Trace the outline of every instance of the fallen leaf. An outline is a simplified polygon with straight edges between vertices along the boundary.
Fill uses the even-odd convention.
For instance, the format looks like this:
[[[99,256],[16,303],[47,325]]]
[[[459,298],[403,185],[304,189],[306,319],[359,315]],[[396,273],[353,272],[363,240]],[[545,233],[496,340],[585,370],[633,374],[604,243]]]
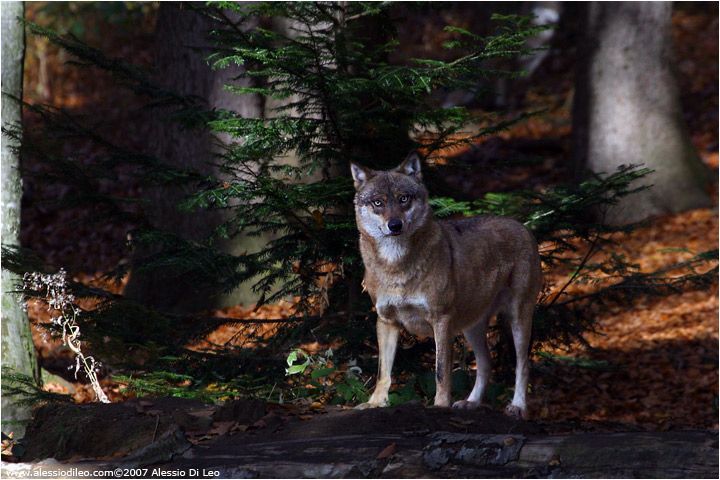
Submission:
[[[226,422],[214,422],[212,429],[208,430],[208,434],[220,435],[224,435],[228,433],[236,422],[228,421]]]
[[[395,454],[397,450],[396,443],[393,443],[389,445],[379,453],[376,459],[382,459],[390,456]]]
[[[310,420],[314,417],[311,415],[298,415],[298,418],[301,420]]]
[[[279,416],[273,412],[270,412],[268,413],[259,419],[263,421],[266,421],[274,417]]]
[[[325,408],[323,404],[319,402],[313,402],[309,407],[308,405],[307,410],[310,411],[317,413],[324,413],[326,412]]]
[[[208,417],[212,416],[215,412],[214,408],[209,410],[205,410],[189,412],[187,414],[195,417]]]

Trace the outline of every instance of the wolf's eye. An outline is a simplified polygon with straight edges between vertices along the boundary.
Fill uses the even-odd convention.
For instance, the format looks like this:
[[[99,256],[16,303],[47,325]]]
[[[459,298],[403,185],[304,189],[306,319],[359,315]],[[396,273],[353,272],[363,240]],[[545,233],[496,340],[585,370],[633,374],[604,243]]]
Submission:
[[[411,198],[407,195],[402,195],[398,197],[399,202],[402,203],[407,203],[410,199]]]
[[[374,206],[379,207],[383,206],[383,202],[380,200],[375,200],[372,202]]]

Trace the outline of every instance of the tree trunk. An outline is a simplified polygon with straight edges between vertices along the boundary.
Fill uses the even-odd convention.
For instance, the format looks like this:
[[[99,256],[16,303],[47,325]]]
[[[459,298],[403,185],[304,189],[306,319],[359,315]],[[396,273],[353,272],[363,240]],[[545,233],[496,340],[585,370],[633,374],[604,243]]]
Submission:
[[[194,51],[191,47],[210,46],[204,35],[217,25],[210,19],[186,7],[173,3],[162,3],[158,15],[154,60],[157,83],[182,94],[194,95],[205,99],[208,108],[222,108],[235,111],[246,117],[263,117],[263,101],[257,96],[238,96],[222,89],[225,84],[237,83],[232,79],[240,73],[239,66],[213,71],[205,59],[209,52]],[[167,312],[182,313],[204,310],[242,303],[252,303],[258,299],[248,285],[240,287],[230,295],[214,296],[208,291],[198,290],[188,278],[180,278],[170,268],[145,272],[133,272],[124,293],[132,299]],[[210,165],[214,151],[213,138],[207,131],[189,130],[163,117],[168,114],[167,110],[159,110],[153,118],[150,138],[153,143],[155,156],[175,166],[197,169],[200,173],[219,175],[218,169]],[[152,206],[151,214],[155,226],[178,234],[189,240],[200,241],[226,218],[221,211],[203,210],[190,214],[178,211],[176,205],[188,191],[178,188],[163,188],[147,193]],[[237,240],[220,242],[219,246],[225,251],[237,255],[245,251],[252,252],[259,250],[267,241],[266,237],[243,237]],[[227,135],[217,135],[223,142],[231,140]],[[137,255],[149,253],[141,251]]]
[[[591,2],[583,5],[584,36],[579,47],[576,77],[575,102],[573,114],[573,150],[576,178],[581,179],[587,169],[599,173],[611,174],[619,165],[642,164],[655,171],[641,182],[652,184],[652,188],[623,199],[605,218],[606,223],[618,224],[640,220],[648,216],[665,212],[676,212],[709,205],[709,197],[704,188],[705,169],[691,143],[682,112],[674,67],[671,2]]]
[[[8,367],[16,372],[38,379],[38,368],[27,314],[23,311],[20,299],[9,292],[18,289],[21,282],[17,276],[3,269],[1,274],[0,291],[2,298],[2,355],[1,362],[3,367]],[[25,46],[24,28],[17,18],[24,16],[24,2],[3,2],[1,7],[2,43],[2,125],[19,124],[22,120],[21,105],[16,101],[4,96],[7,94],[22,99],[22,82]],[[2,158],[1,237],[4,246],[19,246],[20,210],[22,191],[22,184],[19,172],[19,157],[13,150],[15,143],[10,137],[3,137],[2,142]],[[14,431],[14,438],[20,438],[24,435],[25,424],[30,418],[29,408],[14,406],[13,399],[3,395],[2,400],[2,432]]]

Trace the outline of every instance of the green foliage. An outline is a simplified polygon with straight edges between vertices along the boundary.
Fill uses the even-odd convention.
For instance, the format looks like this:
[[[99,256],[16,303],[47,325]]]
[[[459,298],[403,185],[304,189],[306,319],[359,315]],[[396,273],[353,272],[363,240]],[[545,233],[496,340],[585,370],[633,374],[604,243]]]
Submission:
[[[399,387],[390,391],[388,403],[391,406],[409,402],[421,402],[426,405],[432,405],[436,391],[435,372],[430,371],[411,377]],[[466,370],[457,369],[452,372],[452,394],[454,400],[465,399],[471,390],[474,380]],[[484,401],[490,402],[496,408],[512,396],[512,388],[507,387],[502,383],[491,382],[487,384]]]
[[[72,395],[60,394],[44,390],[38,387],[36,380],[29,376],[15,371],[11,368],[7,366],[2,366],[2,396],[6,398],[12,398],[14,403],[25,406],[32,407],[48,403],[69,402],[74,402]]]
[[[405,403],[421,401],[422,397],[418,394],[417,389],[418,377],[412,377],[399,388],[394,389],[389,392],[388,399],[388,406],[393,406]],[[432,398],[423,392],[426,399]]]
[[[322,355],[309,355],[299,348],[295,348],[289,354],[286,359],[288,367],[285,372],[287,376],[299,375],[290,386],[289,390],[290,398],[285,400],[308,398],[316,400],[322,400],[331,404],[352,404],[367,401],[369,394],[368,390],[359,374],[360,370],[356,367],[351,366],[345,370],[340,370],[333,365],[333,350],[328,350]]]
[[[268,384],[267,379],[254,379],[246,376],[242,376],[226,381],[216,381],[212,383],[200,381],[191,375],[166,372],[149,372],[136,377],[121,375],[113,377],[122,384],[124,389],[143,397],[176,397],[193,399],[204,402],[215,402],[232,400],[236,398],[247,398],[254,397],[265,398],[272,394],[272,388]]]
[[[543,351],[539,351],[538,356],[542,362],[554,366],[573,367],[583,369],[605,371],[612,370],[616,370],[620,367],[617,365],[610,365],[607,361],[597,360],[593,360],[586,357],[571,357]]]

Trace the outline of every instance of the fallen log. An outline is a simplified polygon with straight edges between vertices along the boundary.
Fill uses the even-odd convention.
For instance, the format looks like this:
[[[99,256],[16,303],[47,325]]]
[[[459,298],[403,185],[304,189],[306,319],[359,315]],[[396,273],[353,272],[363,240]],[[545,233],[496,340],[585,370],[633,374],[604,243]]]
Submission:
[[[13,465],[3,463],[0,477],[45,476],[40,472],[62,472],[53,477],[79,477],[81,471],[120,471],[123,478],[147,477],[228,478],[534,478],[551,477],[718,478],[718,431],[686,431],[646,432],[633,425],[591,422],[561,423],[524,422],[488,409],[468,410],[426,408],[419,404],[364,410],[348,410],[327,405],[316,408],[270,404],[257,400],[239,400],[218,406],[180,399],[158,398],[115,404],[57,405],[38,409],[28,431],[25,463]]]
[[[176,476],[214,478],[529,478],[718,478],[718,433],[710,431],[595,433],[565,435],[465,434],[451,432],[330,436],[307,439],[282,440],[238,445],[218,444],[204,448],[194,447],[167,463],[151,465],[134,465],[133,473],[143,477],[158,478],[174,472]],[[92,471],[119,468],[116,464],[93,461],[61,465],[65,470]],[[58,462],[41,462],[37,464],[24,464],[26,470],[58,470]],[[17,476],[17,472],[7,470],[4,464],[3,478]]]

